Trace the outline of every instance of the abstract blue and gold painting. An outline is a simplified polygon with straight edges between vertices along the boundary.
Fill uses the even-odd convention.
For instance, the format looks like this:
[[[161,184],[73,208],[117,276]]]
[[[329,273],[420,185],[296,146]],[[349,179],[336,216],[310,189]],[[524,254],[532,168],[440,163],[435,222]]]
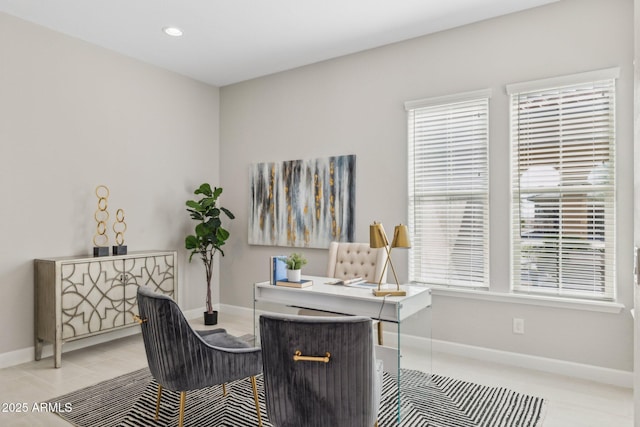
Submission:
[[[250,174],[250,202],[248,244],[279,246],[319,248],[328,248],[330,241],[353,241],[355,233],[354,217],[355,199],[355,172],[356,160],[355,155],[345,155],[317,159],[259,163],[251,165]]]

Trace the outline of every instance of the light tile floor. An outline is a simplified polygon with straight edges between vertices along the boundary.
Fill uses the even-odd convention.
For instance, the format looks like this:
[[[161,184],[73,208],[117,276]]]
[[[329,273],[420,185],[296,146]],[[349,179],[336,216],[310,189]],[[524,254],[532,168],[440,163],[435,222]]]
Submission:
[[[520,392],[546,398],[546,407],[543,427],[633,427],[633,390],[497,364],[444,354],[433,353],[432,358],[432,368],[435,373],[491,386],[502,386]],[[141,336],[135,335],[114,341],[66,353],[62,357],[62,368],[54,370],[52,359],[48,358],[0,370],[0,426],[55,426],[70,426],[55,414],[34,412],[33,405],[55,397],[146,366],[146,358]],[[215,327],[224,327],[235,336],[252,332],[252,326],[244,319],[224,313],[221,323]],[[424,367],[425,355],[421,349],[405,347],[402,363],[405,368],[420,369]],[[27,408],[27,412],[16,412],[16,405],[21,408],[24,403]],[[203,324],[195,322],[195,328],[203,328]]]

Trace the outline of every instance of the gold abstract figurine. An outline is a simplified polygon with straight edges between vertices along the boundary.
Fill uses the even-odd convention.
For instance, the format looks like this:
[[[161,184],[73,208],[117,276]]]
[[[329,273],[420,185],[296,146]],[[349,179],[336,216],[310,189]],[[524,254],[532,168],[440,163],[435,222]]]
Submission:
[[[94,247],[93,252],[93,256],[105,256],[109,255],[108,243],[109,239],[106,233],[107,227],[107,222],[109,218],[109,214],[107,210],[108,204],[109,190],[105,185],[100,185],[96,187],[95,193],[98,198],[97,210],[95,211],[94,216],[97,223],[96,229],[96,233],[93,238]]]
[[[127,254],[127,247],[124,243],[124,232],[126,231],[127,227],[125,220],[124,209],[118,209],[116,213],[116,220],[113,224],[113,230],[115,234],[115,239],[117,246],[113,246],[112,249],[113,255],[123,255]]]

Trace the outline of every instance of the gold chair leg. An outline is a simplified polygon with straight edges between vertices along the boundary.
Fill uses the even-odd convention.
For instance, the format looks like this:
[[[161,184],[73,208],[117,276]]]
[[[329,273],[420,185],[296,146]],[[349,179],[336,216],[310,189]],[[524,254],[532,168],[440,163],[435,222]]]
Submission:
[[[155,417],[156,422],[159,418],[160,403],[162,394],[163,387],[159,383],[158,387],[157,394],[156,406]]]
[[[262,427],[261,417],[259,403],[257,388],[257,385],[255,376],[250,376],[252,386],[254,399],[255,403],[259,427]]]
[[[378,340],[378,344],[382,346],[383,344],[383,330],[382,321],[378,321],[377,330]]]
[[[227,394],[226,389],[226,384],[224,382],[222,385],[223,395],[225,398]]]
[[[178,426],[181,427],[185,426],[184,425],[184,415],[185,411],[186,395],[186,391],[182,391],[180,394],[179,418],[179,422]]]

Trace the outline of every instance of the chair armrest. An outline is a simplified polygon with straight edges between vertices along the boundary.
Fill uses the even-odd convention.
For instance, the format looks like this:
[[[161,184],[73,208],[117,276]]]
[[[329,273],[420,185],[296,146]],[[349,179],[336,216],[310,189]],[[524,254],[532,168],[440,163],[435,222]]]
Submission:
[[[217,328],[219,329],[205,330],[195,330],[195,332],[199,335],[204,338],[205,337],[212,334],[222,333],[226,333],[226,329],[222,328]]]
[[[247,342],[235,336],[229,334],[225,332],[218,332],[204,335],[200,334],[203,341],[207,344],[211,346],[222,348],[244,348],[251,347]]]

